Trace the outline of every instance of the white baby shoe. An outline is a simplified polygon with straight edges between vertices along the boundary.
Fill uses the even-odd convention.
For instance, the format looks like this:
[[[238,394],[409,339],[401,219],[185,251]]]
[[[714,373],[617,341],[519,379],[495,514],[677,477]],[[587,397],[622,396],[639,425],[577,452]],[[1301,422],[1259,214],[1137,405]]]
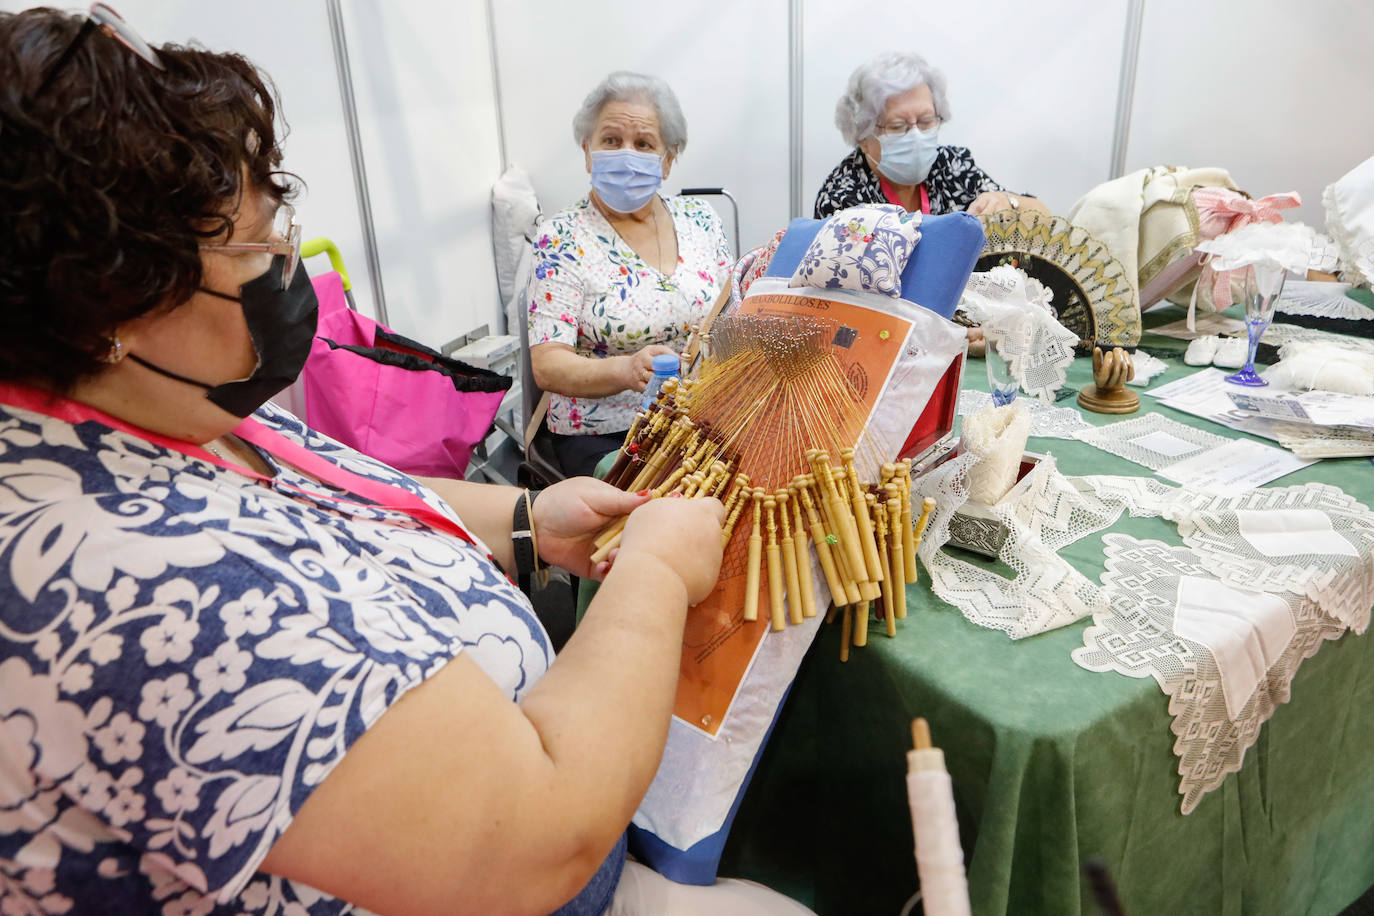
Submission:
[[[1207,366],[1212,364],[1221,340],[1217,335],[1198,337],[1190,342],[1185,352],[1183,359],[1186,365],[1193,366]]]
[[[1248,348],[1248,341],[1244,338],[1223,338],[1218,345],[1213,360],[1213,364],[1218,367],[1239,369],[1245,365]]]

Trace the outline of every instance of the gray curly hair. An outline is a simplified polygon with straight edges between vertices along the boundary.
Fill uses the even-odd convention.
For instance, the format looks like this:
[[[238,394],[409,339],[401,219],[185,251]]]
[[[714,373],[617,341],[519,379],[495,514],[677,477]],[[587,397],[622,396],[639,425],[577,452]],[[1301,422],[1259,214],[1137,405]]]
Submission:
[[[945,76],[918,54],[898,51],[882,54],[859,66],[850,76],[846,90],[836,104],[834,122],[848,145],[857,145],[859,141],[875,134],[876,124],[890,98],[924,84],[930,87],[937,116],[946,122],[951,118],[946,91]]]
[[[680,155],[687,143],[687,125],[676,96],[665,80],[655,76],[628,71],[617,71],[610,74],[587,95],[573,120],[574,137],[579,146],[588,143],[599,116],[605,105],[613,101],[632,102],[646,102],[654,107],[658,117],[660,136],[667,150],[674,155]]]

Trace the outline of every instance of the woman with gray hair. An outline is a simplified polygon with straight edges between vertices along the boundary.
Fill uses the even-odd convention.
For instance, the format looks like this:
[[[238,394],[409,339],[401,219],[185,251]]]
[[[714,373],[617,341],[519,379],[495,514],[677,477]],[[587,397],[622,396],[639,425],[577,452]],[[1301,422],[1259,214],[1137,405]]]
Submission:
[[[1014,207],[1048,212],[1048,208],[1031,196],[1008,193],[974,162],[968,148],[938,144],[939,127],[950,118],[944,75],[920,56],[910,52],[888,52],[869,61],[852,72],[846,91],[836,105],[835,122],[846,142],[856,147],[828,176],[816,197],[815,218],[824,218],[837,211],[865,203],[897,203],[909,211],[939,214],[963,210],[976,215]]]
[[[527,320],[535,384],[551,394],[546,425],[562,469],[567,475],[590,474],[601,457],[621,444],[653,373],[654,356],[679,354],[691,329],[708,311],[724,285],[732,259],[719,218],[708,204],[699,198],[663,197],[658,191],[687,142],[686,123],[673,91],[661,78],[619,70],[611,74],[588,95],[573,120],[574,138],[582,150],[592,186],[588,196],[544,222],[536,246]]]

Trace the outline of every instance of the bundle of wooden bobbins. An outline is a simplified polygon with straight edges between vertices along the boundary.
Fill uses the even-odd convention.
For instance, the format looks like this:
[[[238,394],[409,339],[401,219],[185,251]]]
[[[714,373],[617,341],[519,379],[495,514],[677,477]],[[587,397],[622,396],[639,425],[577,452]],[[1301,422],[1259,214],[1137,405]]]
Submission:
[[[650,490],[653,496],[718,497],[727,510],[721,541],[728,551],[737,530],[748,546],[743,619],[758,619],[761,583],[766,569],[769,619],[775,632],[817,615],[811,558],[813,549],[833,600],[826,621],[842,620],[842,659],[847,659],[849,647],[866,645],[870,619],[875,611],[888,637],[896,634],[896,621],[906,617],[906,585],[917,582],[916,550],[935,501],[929,498],[915,511],[911,503],[910,461],[864,462],[879,469],[879,480],[863,482],[856,467],[856,450],[868,408],[844,376],[830,346],[834,327],[822,321],[754,316],[719,320],[709,339],[710,350],[696,379],[666,381],[656,401],[637,417],[606,479],[626,491]],[[619,543],[623,520],[599,535],[593,561],[600,561]]]

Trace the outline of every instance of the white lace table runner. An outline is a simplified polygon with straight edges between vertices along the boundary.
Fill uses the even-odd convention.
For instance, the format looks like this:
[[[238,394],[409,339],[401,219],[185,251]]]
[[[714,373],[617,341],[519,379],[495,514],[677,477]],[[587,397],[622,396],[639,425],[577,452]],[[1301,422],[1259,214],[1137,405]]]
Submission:
[[[937,596],[958,608],[972,622],[1020,638],[1067,625],[1105,606],[1098,586],[1060,557],[1059,550],[1085,536],[1112,526],[1126,505],[1125,500],[1105,501],[1057,472],[1053,456],[1047,456],[990,511],[1007,532],[998,557],[1015,572],[1011,579],[945,553],[951,517],[968,499],[968,468],[978,459],[966,454],[949,461],[913,482],[913,499],[935,496],[936,506],[918,552],[931,575],[931,587]]]
[[[1173,504],[1167,516],[1177,523],[1182,540],[1200,557],[1207,569],[1226,583],[1243,589],[1300,595],[1316,602],[1321,610],[1360,634],[1367,629],[1374,600],[1374,513],[1339,488],[1316,482],[1300,486],[1261,489],[1230,497],[1199,498]]]
[[[1341,637],[1346,627],[1320,610],[1315,602],[1291,593],[1259,595],[1229,588],[1210,574],[1209,564],[1189,549],[1112,533],[1104,536],[1106,569],[1101,584],[1109,603],[1084,631],[1084,645],[1071,654],[1077,664],[1092,671],[1114,671],[1134,678],[1153,677],[1168,696],[1180,778],[1181,812],[1190,814],[1205,793],[1220,786],[1227,775],[1240,769],[1245,754],[1276,707],[1290,698],[1290,684],[1302,661],[1315,653],[1325,641]]]
[[[1114,422],[1075,433],[1074,438],[1089,445],[1146,467],[1153,471],[1159,471],[1177,462],[1196,457],[1211,449],[1225,446],[1230,440],[1222,436],[1194,428],[1155,413],[1150,413],[1135,419]]]
[[[1072,407],[1057,407],[1033,398],[1019,398],[1026,406],[1031,418],[1031,437],[1073,439],[1075,431],[1093,428],[1082,417],[1078,410]],[[960,390],[957,409],[958,416],[967,416],[992,404],[991,394],[970,389]]]

